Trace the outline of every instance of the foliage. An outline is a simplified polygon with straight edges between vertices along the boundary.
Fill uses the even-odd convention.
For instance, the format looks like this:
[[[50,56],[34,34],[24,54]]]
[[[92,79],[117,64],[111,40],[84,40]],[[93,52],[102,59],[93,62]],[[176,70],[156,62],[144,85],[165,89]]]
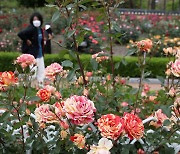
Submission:
[[[39,7],[43,7],[46,3],[46,1],[44,0],[28,0],[28,2],[23,0],[17,0],[20,6],[21,5],[25,7],[33,7],[31,8]]]
[[[125,57],[125,59],[122,57],[117,56],[115,57],[114,58],[114,63],[117,63],[117,69],[115,70],[116,74],[116,75],[120,75],[124,77],[139,77],[139,69],[137,68],[138,58],[136,57]],[[147,70],[151,71],[151,73],[148,77],[164,76],[164,70],[166,67],[167,62],[168,64],[169,58],[153,58],[150,60],[148,60],[148,63]],[[14,59],[20,54],[18,53],[12,52],[14,53],[8,52],[0,52],[0,58],[1,62],[0,67],[1,68],[0,71],[4,71],[9,70],[13,71],[15,69],[13,65],[12,66]],[[77,61],[67,54],[63,55],[63,56],[60,54],[51,54],[53,55],[46,54],[45,57],[45,65],[47,66],[54,62],[56,62],[60,63],[65,60],[71,60],[74,64]],[[91,55],[81,54],[80,57],[86,71],[92,71],[92,66],[88,64],[90,64]],[[104,64],[107,69],[108,74],[109,73],[111,72],[111,68],[110,67],[109,62],[108,62]],[[8,66],[7,63],[7,59],[8,61]],[[64,51],[60,51],[60,53],[62,52]],[[128,70],[130,69],[131,71]]]
[[[105,153],[111,154],[124,153],[163,153],[168,151],[170,153],[178,153],[179,137],[180,98],[179,91],[180,63],[179,52],[176,52],[174,59],[169,63],[165,69],[166,73],[166,78],[158,76],[164,88],[158,91],[153,91],[145,81],[149,74],[149,67],[155,67],[155,71],[162,73],[157,66],[157,58],[151,66],[149,62],[154,60],[148,57],[153,47],[153,41],[149,39],[141,40],[136,43],[136,50],[128,52],[128,55],[132,55],[135,51],[139,57],[132,58],[132,66],[129,67],[124,57],[114,57],[112,49],[114,41],[118,39],[118,35],[112,33],[113,24],[112,12],[116,10],[121,1],[117,0],[115,1],[107,0],[99,1],[100,7],[104,12],[104,19],[108,22],[104,29],[107,35],[108,41],[105,47],[101,47],[110,53],[102,51],[92,55],[85,55],[81,56],[78,52],[78,48],[84,37],[80,34],[90,33],[82,26],[77,24],[79,17],[79,7],[86,9],[84,4],[89,1],[85,0],[64,1],[57,0],[56,5],[50,4],[49,6],[57,8],[59,13],[55,12],[52,19],[57,21],[63,13],[68,23],[64,33],[68,38],[72,38],[72,42],[73,50],[63,49],[58,57],[55,55],[47,55],[45,61],[51,64],[46,67],[44,83],[36,83],[33,70],[36,66],[36,59],[31,55],[27,54],[23,54],[14,59],[15,72],[8,71],[0,72],[0,142],[0,152],[3,153],[66,153],[80,153],[84,154]],[[123,70],[124,65],[128,66],[125,70],[129,72],[137,73],[140,78],[137,89],[127,84],[129,81],[117,74]],[[160,59],[161,65],[168,59]],[[175,85],[174,79],[178,80]],[[65,59],[59,62],[60,58]]]

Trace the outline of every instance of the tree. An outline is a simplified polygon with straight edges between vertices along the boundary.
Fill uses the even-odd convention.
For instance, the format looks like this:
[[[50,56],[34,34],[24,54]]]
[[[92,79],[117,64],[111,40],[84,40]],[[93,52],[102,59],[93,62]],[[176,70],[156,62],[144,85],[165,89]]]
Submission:
[[[166,10],[166,0],[164,0],[164,5],[163,9]]]
[[[155,10],[156,4],[156,0],[152,0],[151,5],[151,9],[154,10]]]
[[[20,5],[27,7],[33,7],[31,8],[39,7],[43,7],[45,5],[46,1],[44,0],[17,0]]]
[[[130,8],[134,8],[134,5],[133,0],[129,0]]]

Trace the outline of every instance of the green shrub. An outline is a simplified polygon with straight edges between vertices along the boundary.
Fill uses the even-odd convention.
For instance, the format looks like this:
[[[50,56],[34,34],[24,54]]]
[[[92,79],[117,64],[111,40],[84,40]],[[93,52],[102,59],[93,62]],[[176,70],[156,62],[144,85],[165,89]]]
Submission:
[[[115,57],[114,58],[114,62],[115,64],[119,62],[121,62],[118,69],[115,70],[115,74],[118,75],[118,74],[125,77],[129,76],[132,77],[139,77],[140,75],[140,71],[137,65],[138,60],[137,57],[127,57],[125,58],[126,64],[125,66],[122,62],[122,57],[117,56]],[[169,59],[167,58],[152,58],[150,59],[151,60],[147,59],[146,71],[150,71],[151,73],[149,77],[164,76],[165,76],[164,72],[165,72],[166,65],[169,61]],[[21,54],[20,53],[12,52],[0,52],[0,62],[1,60],[0,67],[0,71],[10,71],[10,70],[14,71],[14,68],[13,63],[17,56]],[[72,58],[67,54],[63,56],[61,56],[57,54],[49,54],[45,55],[45,65],[47,66],[54,62],[60,63],[65,60],[70,60],[74,63],[77,63],[77,60]],[[90,63],[91,55],[85,54],[81,54],[83,55],[80,55],[81,60],[84,67],[86,71],[92,71],[92,67]],[[107,71],[109,73],[111,73],[111,67],[110,62],[105,63],[103,64],[106,65]]]

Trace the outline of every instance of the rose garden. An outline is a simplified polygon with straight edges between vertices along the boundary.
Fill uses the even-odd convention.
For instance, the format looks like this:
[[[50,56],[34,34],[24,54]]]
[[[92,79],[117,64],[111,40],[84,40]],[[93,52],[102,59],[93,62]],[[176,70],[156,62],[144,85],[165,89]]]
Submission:
[[[28,12],[20,10],[15,13],[9,13],[6,9],[4,15],[0,14],[0,64],[0,153],[5,154],[14,153],[71,154],[149,154],[151,153],[156,154],[166,153],[171,154],[179,154],[180,150],[180,37],[180,16],[177,14],[158,14],[119,12],[119,6],[126,4],[126,1],[116,0],[55,0],[48,0],[45,6],[40,10],[46,18],[51,19],[53,32],[57,37],[53,41],[53,49],[56,53],[44,55],[45,65],[45,79],[43,84],[39,85],[33,77],[35,73],[34,68],[37,64],[35,57],[29,54],[23,54],[20,52],[21,46],[21,41],[16,35],[20,29],[27,26],[28,22]],[[157,90],[151,89],[149,85],[149,78],[154,78],[161,82],[161,89]],[[126,46],[126,51],[125,55],[121,56],[114,55],[114,46],[118,46],[120,51],[122,46]],[[129,78],[138,77],[138,87],[136,88],[129,84]],[[30,13],[33,10],[27,9]]]

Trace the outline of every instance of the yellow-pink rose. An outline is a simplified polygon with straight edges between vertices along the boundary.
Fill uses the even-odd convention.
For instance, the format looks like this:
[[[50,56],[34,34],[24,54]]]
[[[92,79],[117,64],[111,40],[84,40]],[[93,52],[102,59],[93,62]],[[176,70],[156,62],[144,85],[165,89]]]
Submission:
[[[152,41],[149,39],[144,39],[146,40],[142,40],[138,42],[137,43],[137,47],[138,47],[140,51],[147,52],[149,52],[153,45]]]
[[[64,106],[63,108],[66,113],[67,118],[71,120],[72,123],[78,125],[82,125],[87,124],[93,121],[94,120],[93,115],[94,117],[94,112],[96,112],[96,109],[93,102],[86,97],[84,96],[80,96],[74,95],[69,98],[64,102]]]
[[[123,120],[124,118],[124,125],[126,132],[128,135],[128,136],[131,140],[135,138],[136,139],[141,139],[139,138],[143,137],[144,131],[144,126],[142,120],[136,115],[132,113],[124,113]]]
[[[79,134],[74,134],[74,136],[71,136],[70,139],[79,149],[83,149],[85,146],[85,137],[83,135]]]
[[[16,78],[13,72],[9,71],[10,72],[0,72],[0,86],[7,86],[16,84],[18,80],[17,76]]]
[[[108,138],[115,140],[119,138],[118,137],[123,134],[124,130],[124,124],[123,119],[118,116],[117,116],[113,114],[109,114],[101,116],[101,118],[97,120],[98,125],[98,129],[100,130],[102,136]]]

